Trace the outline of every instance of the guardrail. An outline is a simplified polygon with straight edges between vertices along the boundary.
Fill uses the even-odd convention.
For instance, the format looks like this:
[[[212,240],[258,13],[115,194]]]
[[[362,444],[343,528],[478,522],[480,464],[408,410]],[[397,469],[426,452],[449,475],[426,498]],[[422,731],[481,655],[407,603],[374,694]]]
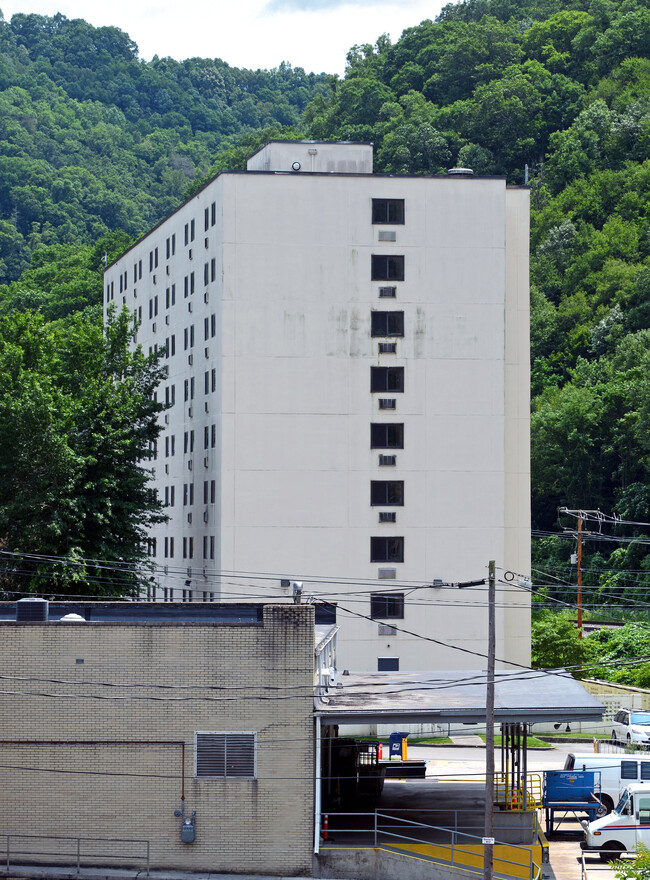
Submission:
[[[329,826],[330,814],[324,814],[322,834],[325,847],[331,835],[352,834],[372,836],[374,847],[460,866],[468,872],[483,874],[484,848],[481,834],[472,834],[459,829],[463,827],[480,828],[472,825],[463,826],[458,824],[458,815],[463,811],[454,811],[455,827],[431,825],[375,810],[375,813],[331,813],[332,818],[345,817],[368,818],[367,827],[342,828]],[[530,880],[540,880],[542,868],[534,861],[532,849],[523,846],[496,840],[493,857],[494,873]],[[449,815],[448,811],[413,811],[416,812],[443,812]]]
[[[587,871],[587,867],[585,861],[585,857],[590,855],[599,858],[599,862],[589,866],[589,872],[600,871],[608,871],[607,876],[611,877],[611,863],[603,861],[600,857],[600,851],[589,850],[581,852],[581,880],[588,880]],[[617,849],[610,852],[617,858],[624,855],[634,855],[636,854],[628,851],[621,851]]]
[[[596,753],[609,754],[631,754],[637,752],[641,752],[648,753],[650,746],[635,742],[623,743],[618,741],[608,740],[600,740],[594,739],[594,750]]]
[[[477,873],[484,874],[484,846],[479,836],[434,826],[425,826],[437,831],[448,831],[452,837],[449,843],[434,842],[431,846],[442,850],[447,856],[438,854],[435,858]],[[531,880],[537,880],[541,875],[541,865],[536,865],[531,850],[514,844],[505,844],[495,841],[493,856],[493,873],[519,877],[527,876]],[[381,836],[389,837],[393,840],[406,841],[410,850],[413,846],[422,848],[424,842],[419,838],[413,838],[406,834],[400,834],[377,826],[375,846],[382,846]],[[403,823],[406,831],[423,825],[407,819],[377,814],[377,819],[386,818]],[[399,844],[384,843],[383,846],[394,851]],[[522,855],[522,859],[507,858],[507,854]],[[512,866],[513,870],[509,870],[508,866]]]
[[[517,785],[511,773],[500,771],[495,773],[494,804],[500,805],[507,810],[536,810],[542,808],[543,790],[542,775],[538,773],[526,773],[525,778],[525,784]]]
[[[20,863],[32,864],[31,857],[48,856],[54,857],[58,860],[71,859],[76,865],[76,872],[80,872],[82,861],[114,859],[122,861],[143,861],[146,866],[146,874],[149,875],[150,867],[150,841],[141,839],[99,838],[74,837],[47,835],[32,835],[13,833],[0,833],[0,839],[4,840],[5,852],[1,859],[9,873],[13,861],[14,866]],[[28,845],[27,841],[53,841],[62,842],[63,846],[40,850]],[[142,845],[144,850],[134,854],[123,851],[114,852],[114,844]],[[110,844],[111,853],[87,851],[86,845],[93,846],[98,844]],[[22,849],[16,847],[28,847]],[[92,866],[97,867],[96,862]]]

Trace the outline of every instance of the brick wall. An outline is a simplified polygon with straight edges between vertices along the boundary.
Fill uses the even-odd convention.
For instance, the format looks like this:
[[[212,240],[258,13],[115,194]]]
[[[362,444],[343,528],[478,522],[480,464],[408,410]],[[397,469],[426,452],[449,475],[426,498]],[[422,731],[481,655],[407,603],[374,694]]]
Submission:
[[[0,699],[0,786],[3,804],[0,832],[150,840],[152,867],[223,872],[311,874],[313,794],[312,686],[314,634],[313,609],[308,606],[265,606],[262,624],[96,624],[90,623],[0,624],[0,667],[2,674],[26,679],[4,679]],[[195,731],[253,731],[257,733],[257,779],[195,779]],[[196,810],[196,842],[187,845],[180,842],[180,821],[173,813],[181,807],[182,742],[185,746],[185,816]],[[117,856],[126,848],[115,843],[110,851]],[[127,863],[119,858],[106,864]]]

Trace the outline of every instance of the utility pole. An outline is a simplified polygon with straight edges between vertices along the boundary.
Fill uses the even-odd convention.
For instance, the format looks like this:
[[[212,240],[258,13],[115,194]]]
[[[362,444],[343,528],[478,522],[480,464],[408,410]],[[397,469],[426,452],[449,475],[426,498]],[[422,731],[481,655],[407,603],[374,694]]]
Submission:
[[[579,639],[583,639],[582,593],[581,561],[582,557],[582,512],[578,512],[578,526],[577,565],[577,622]]]
[[[489,561],[488,591],[488,648],[486,698],[486,773],[484,842],[484,869],[483,874],[484,880],[492,880],[493,874],[494,816],[494,727],[495,679],[495,561]]]
[[[576,517],[578,523],[576,536],[577,538],[577,552],[576,556],[577,568],[577,626],[580,640],[583,638],[583,619],[582,596],[582,572],[581,568],[582,558],[583,522],[590,519],[603,517],[599,510],[582,510],[584,509],[572,510],[564,507],[559,509],[559,513]]]

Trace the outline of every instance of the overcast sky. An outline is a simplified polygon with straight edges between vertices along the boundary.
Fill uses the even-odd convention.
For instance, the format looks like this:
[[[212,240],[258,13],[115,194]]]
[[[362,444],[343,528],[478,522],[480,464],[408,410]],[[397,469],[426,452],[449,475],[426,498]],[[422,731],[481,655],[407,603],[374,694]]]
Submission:
[[[7,21],[17,12],[51,15],[60,12],[68,18],[83,18],[95,26],[114,25],[127,32],[138,45],[141,59],[150,60],[154,54],[182,60],[189,57],[219,57],[233,66],[253,68],[276,68],[282,60],[310,71],[343,74],[347,49],[356,44],[373,43],[381,33],[388,33],[395,42],[403,30],[438,14],[446,0],[308,0],[143,0],[113,0],[109,3],[90,3],[86,0],[0,0],[0,7]]]

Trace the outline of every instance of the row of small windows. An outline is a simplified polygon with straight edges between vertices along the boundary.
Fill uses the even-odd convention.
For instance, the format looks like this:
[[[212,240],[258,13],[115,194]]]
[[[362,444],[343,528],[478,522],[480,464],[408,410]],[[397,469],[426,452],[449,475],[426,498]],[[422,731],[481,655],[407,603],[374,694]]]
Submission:
[[[405,221],[405,207],[403,199],[372,199],[372,224],[404,225]],[[404,280],[404,256],[388,255],[372,255],[372,280]],[[216,201],[204,209],[204,232],[216,224]],[[184,242],[186,246],[196,238],[196,224],[194,218],[184,225]],[[165,242],[166,259],[170,259],[176,253],[176,237],[173,233]],[[210,264],[204,264],[204,282],[208,284],[208,274],[211,281],[215,281],[216,267],[214,258]],[[149,272],[153,271],[159,264],[158,247],[149,251]],[[133,272],[134,283],[142,278],[142,259],[134,263]],[[126,270],[120,277],[120,292],[126,291],[128,280]],[[114,298],[113,285],[107,285],[107,302]]]
[[[204,372],[204,394],[215,393],[217,386],[216,369]],[[194,399],[196,387],[195,376],[184,380],[184,403]],[[176,400],[175,385],[173,384],[165,387],[165,404],[167,408],[174,407]]]
[[[203,559],[215,559],[215,548],[216,542],[214,536],[203,535]],[[182,538],[182,555],[183,559],[194,559],[194,538],[190,536]],[[164,558],[174,558],[174,537],[164,537]]]
[[[213,560],[215,557],[215,548],[216,542],[214,536],[209,536],[205,535],[203,538],[203,560],[209,559]],[[194,538],[191,536],[182,538],[182,559],[194,559]],[[165,558],[174,558],[174,537],[165,537]]]
[[[203,504],[212,504],[216,503],[216,480],[206,480],[203,484]],[[187,483],[183,485],[183,506],[189,506],[194,504],[194,483]],[[164,493],[164,507],[175,507],[175,485],[165,486]]]
[[[212,504],[216,503],[216,480],[207,480],[203,482],[203,504]],[[183,486],[183,506],[190,506],[194,504],[194,483],[185,483]],[[165,488],[165,506],[174,506],[174,486]],[[166,489],[170,490],[169,495]]]
[[[381,255],[373,254],[371,258],[371,281],[404,281],[404,255]],[[216,280],[216,258],[212,258],[209,263],[204,263],[203,272],[203,279],[205,285]],[[191,272],[188,276],[184,276],[184,297],[194,294],[196,287],[195,273]],[[158,247],[150,252],[150,272],[158,267]],[[175,285],[172,285],[170,299],[170,289],[166,289],[166,308],[175,304]],[[127,271],[119,275],[119,288],[120,294],[127,289]],[[106,285],[106,299],[107,303],[114,299],[114,282]],[[142,276],[142,260],[134,265],[134,283]],[[394,296],[395,292],[393,288],[380,288],[383,296]],[[403,331],[394,330],[383,334],[378,331],[372,335],[403,335]],[[395,322],[400,318],[394,318]]]
[[[216,446],[216,424],[204,426],[204,449],[213,448]],[[195,432],[193,430],[184,432],[184,454],[191,453],[194,451],[194,444]],[[165,457],[171,457],[175,456],[175,435],[165,435]],[[173,400],[175,396],[174,390],[176,386],[171,386],[171,394],[168,396]]]

